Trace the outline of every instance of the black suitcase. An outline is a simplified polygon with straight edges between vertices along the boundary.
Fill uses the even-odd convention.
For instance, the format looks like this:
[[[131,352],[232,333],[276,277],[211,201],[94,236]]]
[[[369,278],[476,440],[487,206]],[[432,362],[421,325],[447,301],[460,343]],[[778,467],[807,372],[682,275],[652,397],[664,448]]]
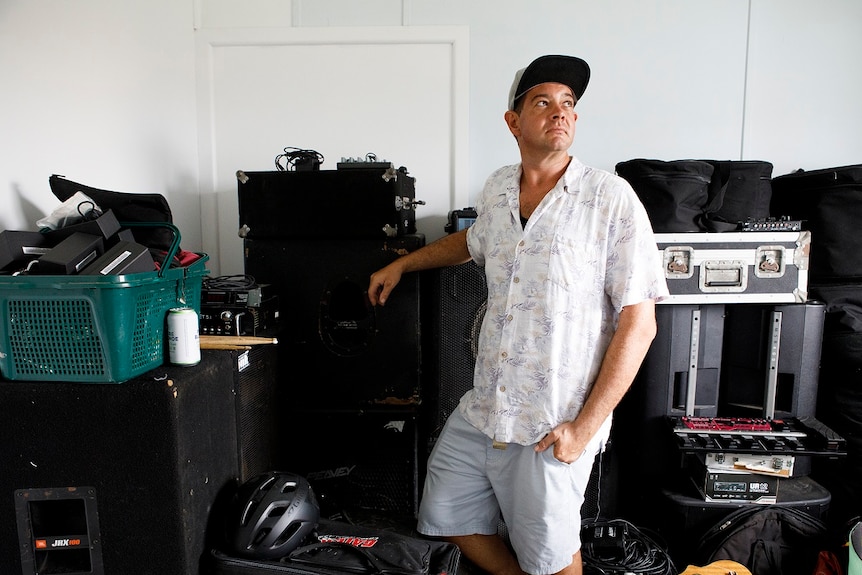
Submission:
[[[460,560],[460,551],[454,544],[405,533],[402,527],[385,528],[380,526],[372,527],[340,521],[321,519],[317,529],[307,544],[299,547],[280,559],[269,560],[237,557],[218,549],[211,549],[205,569],[206,575],[266,575],[273,574],[308,575],[339,575],[346,574],[369,575],[456,575]]]
[[[333,170],[237,172],[238,184],[239,236],[249,239],[275,238],[288,239],[332,238],[351,239],[382,239],[416,233],[416,215],[415,180],[404,167],[352,167]]]

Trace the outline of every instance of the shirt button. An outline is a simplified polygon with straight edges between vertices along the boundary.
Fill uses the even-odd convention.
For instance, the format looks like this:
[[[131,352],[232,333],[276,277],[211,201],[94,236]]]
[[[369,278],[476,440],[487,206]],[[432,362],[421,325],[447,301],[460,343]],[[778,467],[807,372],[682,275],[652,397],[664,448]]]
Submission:
[[[513,320],[513,316],[510,314],[511,315],[507,315],[507,321],[511,322]]]
[[[519,283],[520,280],[519,277],[515,277],[513,280],[514,283]]]
[[[506,353],[505,351],[501,353],[501,357],[505,358],[508,357],[507,351]]]
[[[501,392],[505,392],[506,391],[506,387],[504,386],[500,386],[500,390]]]
[[[519,246],[523,247],[525,245],[525,241],[523,240],[522,239],[519,243]]]

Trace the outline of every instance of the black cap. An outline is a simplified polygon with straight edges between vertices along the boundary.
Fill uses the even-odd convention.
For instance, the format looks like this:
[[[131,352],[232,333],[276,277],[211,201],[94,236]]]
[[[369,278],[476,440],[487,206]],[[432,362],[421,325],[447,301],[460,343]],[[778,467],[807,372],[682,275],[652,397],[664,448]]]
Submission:
[[[528,66],[517,72],[509,92],[508,109],[514,110],[515,102],[533,87],[546,82],[553,82],[567,85],[572,89],[576,100],[580,100],[588,84],[590,77],[590,69],[588,64],[583,60],[577,57],[561,55],[546,55],[536,59]]]

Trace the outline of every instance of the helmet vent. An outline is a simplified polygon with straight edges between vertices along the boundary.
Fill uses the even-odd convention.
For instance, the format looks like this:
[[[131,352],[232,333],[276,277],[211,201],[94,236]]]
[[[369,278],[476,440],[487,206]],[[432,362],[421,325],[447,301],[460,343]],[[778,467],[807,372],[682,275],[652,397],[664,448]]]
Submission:
[[[256,532],[256,536],[249,547],[251,548],[258,547],[261,543],[261,542],[265,540],[269,534],[271,530],[268,528],[262,528]]]

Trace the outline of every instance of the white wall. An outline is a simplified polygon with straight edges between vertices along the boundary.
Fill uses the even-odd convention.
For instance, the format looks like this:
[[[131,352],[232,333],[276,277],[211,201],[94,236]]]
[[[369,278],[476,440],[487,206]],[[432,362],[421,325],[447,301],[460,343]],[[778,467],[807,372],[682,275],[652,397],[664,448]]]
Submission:
[[[198,191],[193,18],[192,4],[167,0],[144,2],[33,0],[3,0],[0,7],[0,229],[32,229],[36,220],[53,209],[57,201],[48,188],[48,178],[53,172],[88,185],[122,191],[163,193],[168,199],[189,245],[198,244],[200,235]]]
[[[459,151],[467,170],[460,182],[467,190],[444,190],[448,197],[474,197],[491,169],[516,160],[516,148],[502,121],[507,89],[514,70],[544,52],[579,54],[593,65],[593,81],[579,107],[580,118],[573,152],[586,162],[611,171],[617,162],[635,157],[677,158],[758,159],[772,161],[777,176],[790,171],[862,163],[862,113],[856,99],[862,88],[857,61],[862,52],[862,4],[856,0],[607,0],[206,0],[150,0],[146,2],[107,0],[3,0],[0,4],[0,229],[26,229],[57,204],[47,185],[53,172],[92,186],[123,191],[163,193],[170,202],[186,248],[211,253],[219,247],[203,230],[213,230],[218,237],[235,236],[236,229],[221,229],[201,203],[210,201],[212,174],[201,174],[198,76],[202,65],[196,50],[196,37],[236,29],[332,28],[408,27],[466,27],[469,31],[468,110],[459,121],[466,122],[467,146]],[[381,151],[396,164],[410,167],[419,188],[424,177],[395,152]],[[356,62],[371,74],[380,73],[386,62]],[[273,74],[289,71],[290,62],[274,62]],[[330,83],[326,69],[308,83]],[[270,164],[277,150],[267,150],[262,162]],[[240,269],[214,269],[216,273],[241,273]],[[321,119],[321,131],[337,129]],[[356,148],[335,153],[352,157]]]

